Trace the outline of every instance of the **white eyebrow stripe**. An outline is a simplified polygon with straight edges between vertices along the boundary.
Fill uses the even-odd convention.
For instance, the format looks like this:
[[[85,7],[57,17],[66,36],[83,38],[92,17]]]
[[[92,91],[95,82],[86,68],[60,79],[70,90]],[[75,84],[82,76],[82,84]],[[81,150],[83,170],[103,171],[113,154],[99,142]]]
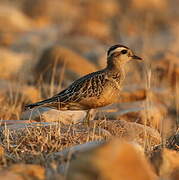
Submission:
[[[120,51],[125,50],[127,49],[123,47],[119,47],[111,51],[110,52],[108,56],[112,56],[110,55],[113,54],[115,52],[122,52]]]

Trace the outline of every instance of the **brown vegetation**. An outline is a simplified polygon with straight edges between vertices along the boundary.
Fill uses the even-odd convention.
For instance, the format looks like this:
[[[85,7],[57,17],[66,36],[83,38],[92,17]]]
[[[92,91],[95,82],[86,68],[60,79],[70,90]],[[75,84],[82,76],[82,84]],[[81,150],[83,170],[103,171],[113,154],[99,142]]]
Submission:
[[[0,117],[1,121],[0,132],[0,179],[15,179],[19,180],[30,179],[99,179],[103,180],[108,179],[114,180],[119,179],[125,180],[134,179],[139,180],[156,179],[179,180],[179,137],[178,133],[179,93],[179,56],[178,52],[179,42],[179,24],[178,1],[160,0],[102,0],[98,1],[94,0],[83,1],[79,0],[16,0],[12,1],[6,0],[0,0]],[[121,97],[113,105],[98,109],[93,119],[88,126],[82,123],[87,112],[62,112],[55,109],[45,108],[24,112],[24,105],[49,97],[67,86],[74,80],[84,75],[104,67],[106,63],[106,51],[109,46],[119,43],[133,48],[137,54],[144,58],[144,63],[130,63],[124,86],[121,92]]]

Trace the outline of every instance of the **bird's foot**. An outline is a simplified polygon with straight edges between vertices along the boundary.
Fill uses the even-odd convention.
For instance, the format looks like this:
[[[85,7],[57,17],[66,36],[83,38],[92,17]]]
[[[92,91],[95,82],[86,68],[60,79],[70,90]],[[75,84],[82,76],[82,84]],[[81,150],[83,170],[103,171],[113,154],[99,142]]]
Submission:
[[[84,125],[87,125],[89,128],[90,124],[90,121],[94,119],[96,112],[94,109],[91,109],[87,111],[87,114],[85,119],[84,120]]]

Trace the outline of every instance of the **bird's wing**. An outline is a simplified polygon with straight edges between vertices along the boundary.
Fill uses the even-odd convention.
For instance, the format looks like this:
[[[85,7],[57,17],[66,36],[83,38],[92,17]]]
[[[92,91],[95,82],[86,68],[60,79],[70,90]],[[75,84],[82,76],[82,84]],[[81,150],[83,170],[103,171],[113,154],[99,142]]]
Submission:
[[[100,95],[107,80],[103,71],[97,71],[99,72],[92,73],[81,78],[76,81],[69,86],[69,87],[53,97],[54,98],[55,98],[57,102],[65,103],[70,102],[77,102],[84,98],[98,96]]]
[[[103,69],[102,71],[98,71],[87,75],[79,79],[72,83],[69,87],[52,97],[48,99],[32,104],[26,105],[25,107],[30,109],[38,106],[51,105],[52,105],[56,106],[57,104],[60,106],[66,103],[72,102],[73,103],[78,102],[82,99],[89,97],[99,96],[101,93],[103,89],[104,85],[108,80],[106,77],[105,71]]]

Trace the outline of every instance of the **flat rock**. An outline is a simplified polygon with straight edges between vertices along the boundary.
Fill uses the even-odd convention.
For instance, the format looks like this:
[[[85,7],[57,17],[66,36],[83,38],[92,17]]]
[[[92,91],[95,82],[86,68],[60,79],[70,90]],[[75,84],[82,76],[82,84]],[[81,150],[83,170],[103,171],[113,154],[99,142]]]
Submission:
[[[20,129],[24,130],[24,129],[26,130],[28,128],[42,128],[56,126],[59,124],[56,122],[36,122],[29,120],[12,120],[12,122],[13,123],[9,123],[1,124],[4,126],[0,127],[0,130],[20,130]],[[11,120],[7,120],[7,121],[11,121]]]
[[[9,80],[5,80],[1,79],[0,82],[0,102],[1,100],[6,102],[9,103],[9,101],[12,102],[21,102],[23,107],[24,104],[27,104],[41,100],[40,99],[40,93],[38,89],[33,86],[26,85],[22,85],[22,83],[13,82]]]
[[[0,8],[0,27],[1,31],[6,31],[4,32],[11,31],[16,32],[23,31],[27,31],[31,29],[32,27],[32,21],[19,10],[18,9],[13,7],[14,6],[2,5],[1,3]]]
[[[33,179],[41,180],[45,179],[45,169],[39,165],[25,164],[19,164],[21,163],[13,165],[9,167],[7,167],[9,168],[3,171],[2,169],[0,172],[0,179],[8,180],[10,179],[17,180],[30,179],[28,180]]]
[[[67,157],[70,152],[71,156],[73,154],[80,153],[91,150],[92,149],[101,145],[102,144],[103,144],[106,142],[103,140],[99,141],[93,141],[82,144],[76,145],[65,149],[59,152],[53,153],[52,155],[56,157]]]
[[[97,115],[98,119],[105,116],[108,120],[109,119],[115,120],[113,119],[121,120],[119,119],[125,120],[129,122],[136,122],[144,125],[145,124],[158,130],[161,131],[163,126],[162,124],[163,122],[167,123],[166,122],[165,118],[167,114],[167,107],[161,103],[151,103],[148,105],[147,106],[146,101],[136,101],[134,102],[126,103],[114,104],[110,106],[104,107],[100,109],[102,111],[98,111]]]
[[[28,55],[24,53],[22,53],[20,54],[10,50],[4,49],[6,48],[1,48],[0,51],[1,51],[0,56],[0,77],[5,79],[9,79],[14,78],[14,76],[18,74],[21,69],[25,61],[26,60],[28,59]]]
[[[128,122],[124,120],[108,120],[106,121],[94,121],[96,127],[101,126],[99,127],[106,130],[113,136],[115,136],[127,139],[128,140],[136,142],[141,145],[143,146],[150,147],[157,145],[161,143],[161,136],[159,132],[155,129],[148,126],[143,125],[138,123],[132,122]]]
[[[56,45],[49,48],[45,49],[40,58],[34,70],[36,77],[36,79],[42,79],[46,82],[50,82],[53,78],[55,82],[59,82],[59,75],[61,75],[62,77],[62,72],[64,72],[63,76],[65,76],[65,78],[71,80],[75,80],[77,77],[86,75],[87,74],[93,72],[97,70],[96,66],[87,59],[84,58],[74,51],[68,48],[63,47],[58,45]]]
[[[75,123],[83,121],[86,116],[86,112],[84,111],[62,111],[54,109],[47,107],[38,107],[40,108],[35,108],[31,110],[28,110],[22,113],[21,118],[23,120],[28,120],[28,119],[37,121],[50,122],[61,122],[65,124],[68,124]]]

